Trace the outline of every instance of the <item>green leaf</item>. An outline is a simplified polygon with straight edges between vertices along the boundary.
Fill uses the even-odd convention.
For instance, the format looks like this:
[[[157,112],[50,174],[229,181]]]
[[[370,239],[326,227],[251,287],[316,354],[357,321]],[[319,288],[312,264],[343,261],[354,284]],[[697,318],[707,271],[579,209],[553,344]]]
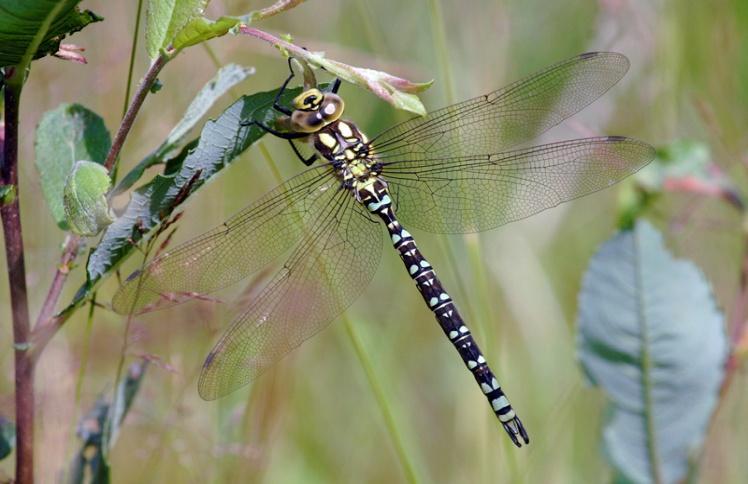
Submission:
[[[155,59],[159,54],[161,50],[170,46],[178,33],[192,20],[202,14],[208,2],[207,0],[148,0],[146,11],[146,48],[150,58]]]
[[[40,175],[42,190],[53,217],[60,228],[67,231],[68,227],[63,202],[63,193],[66,182],[75,162],[82,160],[89,160],[103,164],[111,145],[111,139],[102,119],[95,113],[78,104],[62,104],[57,108],[44,114],[36,132],[35,143],[36,166]]]
[[[15,425],[4,417],[0,415],[0,460],[6,458],[12,451],[15,446],[16,440],[16,432]]]
[[[657,482],[672,483],[682,481],[688,472],[689,459],[701,446],[710,417],[716,405],[727,349],[722,316],[714,302],[709,284],[693,263],[675,259],[665,248],[661,234],[646,221],[638,221],[632,230],[621,232],[602,246],[594,256],[585,275],[580,297],[578,346],[580,360],[591,381],[606,392],[611,402],[610,417],[604,429],[604,449],[616,471],[630,481],[641,483]]]
[[[105,167],[95,162],[82,160],[76,163],[67,180],[64,190],[63,200],[67,223],[74,233],[86,236],[94,236],[114,221],[108,204],[107,193],[111,186],[111,180]]]
[[[215,21],[202,17],[198,17],[193,19],[180,30],[173,41],[173,47],[178,50],[224,35],[240,24],[241,19],[234,17],[221,17]]]
[[[138,181],[146,169],[156,164],[163,162],[165,157],[180,144],[188,133],[207,112],[217,100],[230,89],[254,73],[254,68],[243,67],[235,64],[230,64],[221,68],[218,72],[201,90],[190,104],[179,123],[175,126],[161,145],[144,159],[125,176],[115,189],[115,193],[120,193],[129,188]]]
[[[0,66],[14,65],[19,63],[45,20],[59,2],[54,0],[0,0],[0,46]],[[68,0],[68,5],[62,8],[60,12],[55,18],[35,53],[33,58],[39,58],[51,53],[57,52],[61,40],[67,35],[78,31],[93,22],[104,20],[92,12],[87,10],[82,12],[76,7],[80,0]]]
[[[255,142],[265,135],[265,131],[253,126],[241,126],[246,119],[258,119],[270,124],[277,114],[272,106],[277,90],[241,97],[224,111],[217,119],[208,121],[203,128],[198,140],[184,148],[180,154],[167,162],[166,174],[157,176],[147,184],[135,190],[125,211],[105,232],[100,242],[90,255],[87,266],[88,281],[78,292],[71,306],[85,299],[99,281],[119,264],[134,250],[134,245],[163,221],[198,188],[234,160]],[[301,88],[287,89],[280,102],[286,104],[301,92]]]

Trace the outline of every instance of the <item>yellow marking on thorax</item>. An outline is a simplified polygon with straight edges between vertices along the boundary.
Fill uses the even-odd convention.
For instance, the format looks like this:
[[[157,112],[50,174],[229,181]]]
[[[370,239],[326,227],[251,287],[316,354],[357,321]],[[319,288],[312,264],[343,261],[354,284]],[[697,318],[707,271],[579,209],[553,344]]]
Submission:
[[[319,137],[320,142],[325,146],[331,149],[332,149],[338,144],[336,139],[331,135],[327,133],[320,133],[318,137]]]
[[[342,121],[337,123],[337,128],[341,135],[345,138],[349,138],[353,137],[353,132],[350,126]]]
[[[359,162],[353,162],[349,167],[349,169],[352,175],[358,178],[363,176],[367,174],[368,170],[368,168],[361,163]]]

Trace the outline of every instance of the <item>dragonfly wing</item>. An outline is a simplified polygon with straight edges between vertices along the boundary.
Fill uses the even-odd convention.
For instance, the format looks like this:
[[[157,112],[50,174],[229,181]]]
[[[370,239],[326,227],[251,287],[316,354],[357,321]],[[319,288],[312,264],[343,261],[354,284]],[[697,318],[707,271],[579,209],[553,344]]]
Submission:
[[[620,53],[593,52],[583,54],[551,66],[533,75],[488,94],[434,111],[423,117],[417,117],[390,128],[372,140],[371,144],[375,153],[383,160],[421,160],[478,154],[496,153],[530,141],[545,131],[578,112],[601,96],[621,79],[629,67],[628,59]]]
[[[455,157],[431,160],[395,162],[383,165],[383,175],[390,185],[399,218],[409,225],[434,233],[461,233],[482,231],[525,218],[546,209],[610,186],[643,167],[655,157],[654,149],[647,144],[630,138],[612,136],[559,142],[529,148],[488,155]]]
[[[332,174],[332,167],[320,166],[305,171],[265,195],[253,204],[212,230],[163,253],[152,261],[142,270],[131,275],[114,296],[112,303],[114,310],[120,314],[137,313],[153,306],[160,308],[202,295],[208,294],[237,282],[258,270],[291,247],[300,237],[309,218],[315,217],[320,208],[326,206],[339,190],[339,184]]]
[[[381,255],[381,227],[367,216],[363,208],[348,192],[342,192],[321,210],[287,261],[252,304],[233,322],[206,359],[199,381],[199,393],[206,400],[216,399],[245,385],[306,340],[321,330],[357,298],[373,277]]]

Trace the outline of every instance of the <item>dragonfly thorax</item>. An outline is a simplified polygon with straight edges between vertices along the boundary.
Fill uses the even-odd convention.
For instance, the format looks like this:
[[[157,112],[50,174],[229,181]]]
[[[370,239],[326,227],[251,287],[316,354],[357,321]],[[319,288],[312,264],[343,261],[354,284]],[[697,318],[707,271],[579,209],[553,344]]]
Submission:
[[[333,164],[337,175],[344,185],[352,189],[355,193],[365,185],[370,183],[378,174],[378,163],[370,150],[367,137],[351,122],[343,121],[337,121],[325,127],[311,136],[312,143],[321,156]]]

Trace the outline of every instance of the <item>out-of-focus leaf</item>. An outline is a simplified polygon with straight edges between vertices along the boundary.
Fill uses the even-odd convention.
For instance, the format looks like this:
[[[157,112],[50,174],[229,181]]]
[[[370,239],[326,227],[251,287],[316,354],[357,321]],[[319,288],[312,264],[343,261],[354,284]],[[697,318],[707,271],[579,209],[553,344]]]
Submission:
[[[223,36],[240,23],[242,19],[234,17],[221,17],[214,21],[203,17],[196,17],[184,26],[177,34],[173,42],[173,47],[178,50],[203,42],[216,37]]]
[[[0,461],[10,454],[15,446],[16,438],[16,434],[15,425],[4,417],[0,415]]]
[[[66,219],[69,227],[76,234],[87,236],[94,236],[115,220],[111,213],[106,196],[111,186],[111,180],[106,169],[103,165],[89,161],[82,160],[75,163],[66,183],[63,196]]]
[[[71,305],[75,305],[84,299],[102,278],[125,259],[134,249],[134,245],[163,221],[199,187],[234,160],[252,144],[265,135],[265,131],[254,126],[242,126],[247,119],[256,119],[270,125],[277,114],[272,106],[277,90],[241,97],[214,120],[209,120],[203,128],[196,147],[183,150],[179,155],[167,163],[168,174],[158,175],[148,183],[135,190],[125,211],[105,232],[100,242],[90,255],[87,265],[87,282],[80,288]],[[286,104],[301,92],[301,88],[287,89],[280,102]]]
[[[719,166],[713,162],[710,150],[707,144],[692,140],[678,140],[657,150],[656,160],[648,167],[637,174],[636,178],[640,187],[651,193],[658,193],[664,191],[688,192],[705,196],[724,198],[738,208],[742,209],[745,205],[738,190]]]
[[[59,2],[52,0],[0,0],[0,47],[0,66],[14,65],[19,63],[45,20]],[[36,51],[33,58],[39,58],[57,52],[61,41],[66,35],[79,31],[90,23],[104,20],[92,12],[87,10],[82,12],[76,6],[81,0],[68,0],[67,4],[53,20],[50,27]]]
[[[127,413],[130,409],[144,376],[149,362],[144,360],[130,365],[127,376],[118,386],[118,410],[113,411],[109,402],[102,398],[98,400],[85,416],[78,423],[77,434],[82,442],[81,448],[73,460],[71,467],[69,481],[73,484],[101,484],[110,482],[110,469],[105,455],[114,445],[116,436]],[[109,444],[105,443],[106,430],[109,425]]]
[[[62,104],[57,108],[44,114],[36,132],[35,142],[36,166],[39,172],[43,192],[53,217],[60,228],[68,229],[63,201],[64,187],[75,162],[82,160],[89,160],[99,163],[103,163],[111,146],[111,139],[102,119],[95,113],[78,104]]]
[[[175,126],[161,145],[144,159],[125,176],[115,189],[115,193],[120,193],[135,184],[140,178],[146,169],[156,164],[163,162],[165,157],[181,143],[189,132],[207,112],[215,102],[219,98],[234,86],[255,73],[254,68],[240,66],[235,64],[230,64],[221,68],[217,73],[201,90],[190,104],[179,123]]]
[[[694,140],[679,140],[659,148],[654,162],[646,169],[637,174],[637,181],[643,185],[655,189],[661,187],[665,180],[670,177],[695,176],[706,178],[713,176],[710,171],[711,155],[708,145]]]
[[[689,459],[702,443],[708,422],[716,403],[727,349],[722,317],[713,299],[708,282],[691,262],[674,259],[664,246],[661,235],[648,222],[638,221],[632,230],[621,232],[602,246],[594,256],[586,273],[580,297],[578,342],[580,360],[591,381],[605,390],[611,401],[611,414],[604,431],[605,450],[615,470],[628,480],[639,483],[659,482],[668,483],[679,482],[686,476]]]
[[[155,59],[161,50],[171,45],[178,32],[182,30],[190,21],[202,14],[208,2],[207,0],[148,0],[146,11],[146,48],[150,58]]]

